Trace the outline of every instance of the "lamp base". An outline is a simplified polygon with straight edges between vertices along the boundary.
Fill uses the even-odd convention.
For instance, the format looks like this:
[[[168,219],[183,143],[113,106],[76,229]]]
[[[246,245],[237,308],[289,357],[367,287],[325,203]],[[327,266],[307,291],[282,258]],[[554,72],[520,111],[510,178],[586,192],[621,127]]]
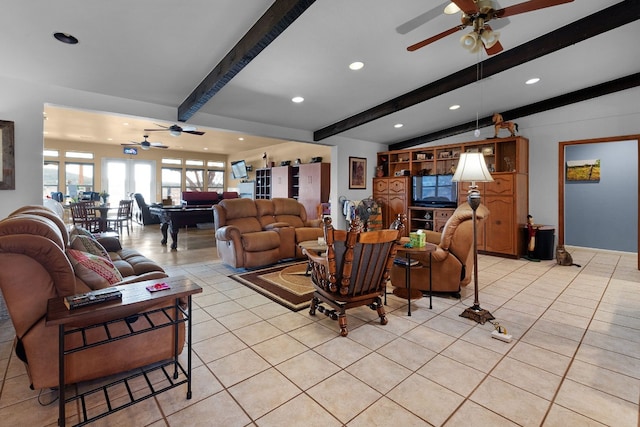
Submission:
[[[478,305],[474,305],[474,306],[466,308],[463,313],[460,314],[460,317],[468,318],[473,320],[481,324],[485,324],[486,321],[495,319],[488,310],[483,309]]]

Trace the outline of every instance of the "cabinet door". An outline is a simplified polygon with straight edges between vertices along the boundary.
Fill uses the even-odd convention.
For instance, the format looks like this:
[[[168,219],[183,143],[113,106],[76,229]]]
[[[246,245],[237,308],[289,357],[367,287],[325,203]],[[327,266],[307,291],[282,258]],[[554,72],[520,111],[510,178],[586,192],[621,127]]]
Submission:
[[[486,206],[491,213],[485,221],[485,251],[499,253],[510,255],[516,254],[515,239],[514,209],[512,197],[503,197],[487,196],[485,200]]]
[[[280,166],[278,167],[273,167],[271,170],[271,198],[287,198],[291,197],[291,168],[288,166]]]
[[[319,204],[328,201],[330,186],[330,164],[326,163],[313,163],[311,164],[303,164],[299,165],[298,182],[299,190],[298,199],[305,207],[308,219],[317,219],[317,208]]]

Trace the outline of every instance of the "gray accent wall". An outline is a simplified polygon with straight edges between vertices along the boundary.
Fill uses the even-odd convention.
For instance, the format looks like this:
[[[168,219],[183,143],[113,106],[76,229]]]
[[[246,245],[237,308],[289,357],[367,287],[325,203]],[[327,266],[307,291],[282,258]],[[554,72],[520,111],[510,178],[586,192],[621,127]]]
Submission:
[[[565,245],[633,252],[637,252],[638,218],[638,157],[637,140],[568,145],[565,148],[565,161],[580,160],[601,159],[601,176],[599,182],[564,181],[564,209]]]

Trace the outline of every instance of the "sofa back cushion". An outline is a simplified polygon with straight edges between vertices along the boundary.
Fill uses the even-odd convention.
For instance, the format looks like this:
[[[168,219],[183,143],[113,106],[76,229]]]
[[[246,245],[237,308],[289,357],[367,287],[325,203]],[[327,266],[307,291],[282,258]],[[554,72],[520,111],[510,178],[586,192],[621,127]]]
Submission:
[[[42,216],[24,213],[19,214],[5,218],[0,223],[0,236],[18,234],[37,235],[42,236],[52,241],[63,250],[65,249],[66,241],[65,237],[61,232],[58,226],[51,220]]]
[[[276,222],[275,215],[274,205],[272,201],[267,199],[256,199],[255,202],[257,210],[258,219],[263,229],[266,229],[268,225],[272,224]]]
[[[272,200],[274,207],[274,213],[276,222],[284,222],[296,228],[305,226],[306,218],[306,212],[303,205],[298,202],[297,200],[289,198],[274,198]]]
[[[255,202],[251,199],[237,198],[235,199],[223,199],[219,204],[214,206],[214,217],[217,221],[215,225],[217,228],[228,225],[232,225],[237,227],[241,234],[252,232],[262,231],[262,227],[257,217],[258,214]]]

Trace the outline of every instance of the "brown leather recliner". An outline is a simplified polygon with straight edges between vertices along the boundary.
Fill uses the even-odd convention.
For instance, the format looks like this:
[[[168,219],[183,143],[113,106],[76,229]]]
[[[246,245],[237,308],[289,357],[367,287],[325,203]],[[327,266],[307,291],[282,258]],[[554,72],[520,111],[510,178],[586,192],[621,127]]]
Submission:
[[[432,292],[449,292],[458,294],[462,286],[466,286],[471,280],[473,269],[473,231],[472,210],[466,201],[458,207],[446,223],[442,233],[426,230],[427,242],[437,244],[437,249],[431,253],[433,266],[432,275]],[[413,254],[412,258],[421,261],[420,266],[412,267],[410,271],[411,289],[429,291],[429,254]],[[391,282],[394,287],[404,288],[406,283],[406,266],[394,264],[391,270]],[[476,212],[477,220],[479,224],[489,215],[489,211],[484,205],[480,205]]]
[[[27,206],[16,211],[0,222],[0,285],[17,338],[16,354],[24,361],[33,388],[48,388],[58,386],[58,326],[46,326],[47,303],[50,298],[65,296],[90,291],[89,286],[77,277],[65,251],[69,243],[69,236],[63,221],[51,211],[41,206]],[[151,332],[129,337],[97,347],[66,355],[65,383],[71,384],[126,371],[173,357],[174,333],[172,328],[162,328]],[[133,250],[122,249],[116,252],[109,252],[114,264],[125,278],[118,285],[147,279],[154,280],[167,277],[162,268]],[[131,329],[147,322],[141,316],[129,324],[123,321],[113,323],[110,332],[115,337]],[[178,349],[183,349],[185,327],[183,322],[179,327]],[[153,322],[162,322],[162,318],[153,316]],[[131,315],[135,315],[137,310],[132,310]]]

